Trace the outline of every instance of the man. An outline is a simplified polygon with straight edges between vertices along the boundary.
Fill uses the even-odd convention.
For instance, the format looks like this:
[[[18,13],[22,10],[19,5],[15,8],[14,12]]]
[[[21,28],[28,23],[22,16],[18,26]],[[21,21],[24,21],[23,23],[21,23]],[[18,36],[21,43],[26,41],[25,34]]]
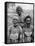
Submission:
[[[33,25],[31,25],[31,17],[29,15],[27,16],[26,17],[24,20],[26,24],[26,26],[24,30],[26,32],[24,32],[26,36],[25,40],[26,39],[28,40],[26,41],[28,42],[29,41],[30,43],[31,40],[31,37],[33,30]],[[30,38],[30,39],[27,39],[28,38]]]
[[[19,5],[16,9],[16,13],[17,13],[19,18],[19,22],[18,22],[20,26],[21,20],[21,16],[23,11],[21,7]],[[21,42],[23,41],[19,40],[22,38],[19,37],[23,37],[22,36],[21,32],[22,34],[22,28],[19,32],[18,38],[18,42],[22,41]],[[21,26],[20,27],[21,29]]]

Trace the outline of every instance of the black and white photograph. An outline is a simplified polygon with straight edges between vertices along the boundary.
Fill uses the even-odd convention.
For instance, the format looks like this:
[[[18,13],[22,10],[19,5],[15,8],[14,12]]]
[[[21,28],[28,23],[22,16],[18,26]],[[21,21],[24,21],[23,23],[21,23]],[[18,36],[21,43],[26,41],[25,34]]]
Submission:
[[[22,43],[34,43],[34,7],[33,3],[29,3],[19,2],[5,2],[5,44],[14,44],[19,43],[17,44]]]

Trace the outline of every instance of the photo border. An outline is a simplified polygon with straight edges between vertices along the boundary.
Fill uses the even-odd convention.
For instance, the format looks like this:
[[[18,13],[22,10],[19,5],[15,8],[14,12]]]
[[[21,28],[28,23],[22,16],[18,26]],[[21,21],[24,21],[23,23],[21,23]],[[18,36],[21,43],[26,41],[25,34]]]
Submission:
[[[5,44],[9,44],[7,42],[7,3],[15,3],[26,4],[32,4],[33,6],[33,29],[34,27],[34,3],[28,3],[24,2],[26,3],[22,2],[5,2]],[[13,44],[20,44],[18,43],[12,43]],[[34,43],[33,41],[32,43]],[[11,44],[11,43],[10,43],[10,44]]]

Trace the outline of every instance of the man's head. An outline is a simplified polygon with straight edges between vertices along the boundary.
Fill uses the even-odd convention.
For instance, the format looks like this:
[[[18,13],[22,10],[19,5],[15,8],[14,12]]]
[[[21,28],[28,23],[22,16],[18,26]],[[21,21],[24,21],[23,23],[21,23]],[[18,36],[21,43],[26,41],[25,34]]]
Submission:
[[[25,21],[25,22],[27,26],[27,28],[29,28],[31,23],[31,17],[29,16],[27,16],[24,21]]]
[[[31,22],[31,18],[32,17],[28,16],[25,18],[25,22],[28,24],[32,23]]]
[[[19,5],[16,9],[17,14],[20,15],[21,15],[22,9]]]

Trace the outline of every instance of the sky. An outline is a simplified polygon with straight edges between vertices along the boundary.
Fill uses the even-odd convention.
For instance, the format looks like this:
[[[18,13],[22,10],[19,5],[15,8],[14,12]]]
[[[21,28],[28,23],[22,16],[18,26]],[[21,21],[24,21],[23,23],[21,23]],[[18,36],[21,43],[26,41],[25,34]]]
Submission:
[[[33,9],[33,5],[31,4],[16,4],[18,3],[14,4],[17,6],[15,7],[19,6],[26,10],[29,9],[29,10]]]
[[[14,9],[19,6],[23,9],[28,10],[26,9],[32,10],[33,8],[33,4],[26,4],[14,3],[16,4],[12,3],[14,4],[10,3],[9,5],[12,10],[12,7],[10,6],[15,6],[13,7]]]

